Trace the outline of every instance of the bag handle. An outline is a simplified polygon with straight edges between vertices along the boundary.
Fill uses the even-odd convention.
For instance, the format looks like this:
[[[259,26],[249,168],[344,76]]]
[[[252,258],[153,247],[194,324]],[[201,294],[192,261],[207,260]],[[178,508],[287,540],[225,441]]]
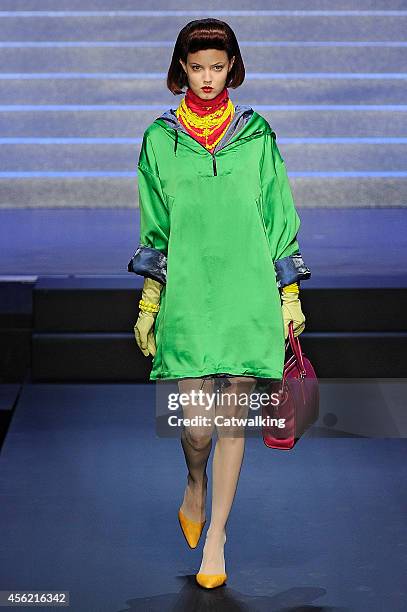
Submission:
[[[293,321],[289,321],[288,328],[289,333],[287,341],[286,340],[285,350],[287,350],[289,344],[290,344],[296,360],[298,368],[300,371],[300,377],[306,377],[306,371],[303,360],[302,350],[300,345],[299,338],[294,336],[293,325]]]

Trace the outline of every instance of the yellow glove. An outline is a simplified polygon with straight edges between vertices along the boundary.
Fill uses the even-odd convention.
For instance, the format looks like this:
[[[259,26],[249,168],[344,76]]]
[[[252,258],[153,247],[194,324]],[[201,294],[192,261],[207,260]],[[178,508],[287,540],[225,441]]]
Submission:
[[[139,302],[139,306],[140,310],[138,318],[134,328],[135,337],[137,344],[145,356],[156,354],[156,348],[153,330],[155,319],[159,308],[160,300],[160,296],[163,285],[157,281],[148,277],[145,277],[142,293],[142,298]]]
[[[293,326],[294,338],[301,334],[305,327],[305,317],[301,309],[301,305],[299,297],[299,288],[298,283],[293,283],[282,288],[281,294],[282,304],[282,310],[284,325],[284,331],[285,339],[288,339],[288,325],[290,321],[293,321]]]

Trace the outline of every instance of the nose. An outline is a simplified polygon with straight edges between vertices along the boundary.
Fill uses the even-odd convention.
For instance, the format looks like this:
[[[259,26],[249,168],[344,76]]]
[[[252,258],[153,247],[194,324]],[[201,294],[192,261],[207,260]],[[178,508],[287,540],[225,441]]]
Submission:
[[[211,79],[210,72],[208,72],[206,76],[206,73],[204,79],[204,84],[206,85],[210,85],[211,83]]]

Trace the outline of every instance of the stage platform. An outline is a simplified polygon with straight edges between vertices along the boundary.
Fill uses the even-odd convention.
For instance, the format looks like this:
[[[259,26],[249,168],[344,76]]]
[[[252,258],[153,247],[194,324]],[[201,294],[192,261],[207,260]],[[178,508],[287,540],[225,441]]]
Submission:
[[[118,277],[130,286],[140,287],[143,279],[127,272],[127,263],[139,243],[139,209],[45,209],[0,209],[0,241],[1,247],[0,280],[10,280],[14,277],[65,276]],[[312,277],[301,284],[304,289],[319,288],[407,287],[407,208],[340,208],[336,209],[310,208],[297,208],[301,223],[298,238],[303,258],[312,272]]]
[[[135,344],[133,326],[137,318],[143,278],[127,271],[127,264],[138,244],[139,232],[139,209],[107,210],[69,210],[0,210],[0,234],[2,249],[0,264],[0,339],[4,348],[0,358],[1,383],[23,380],[28,369],[33,381],[52,382],[148,382],[151,358],[146,359]],[[301,336],[301,345],[322,377],[407,377],[405,354],[407,331],[404,314],[407,310],[406,209],[318,209],[299,209],[301,226],[298,238],[304,260],[312,272],[312,278],[301,283],[301,299],[307,326]],[[243,299],[246,291],[243,285],[240,289]]]

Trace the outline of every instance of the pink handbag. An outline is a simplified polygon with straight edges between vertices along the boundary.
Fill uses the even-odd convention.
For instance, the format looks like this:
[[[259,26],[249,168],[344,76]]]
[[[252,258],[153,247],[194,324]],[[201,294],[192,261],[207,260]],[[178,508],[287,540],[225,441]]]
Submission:
[[[266,406],[262,406],[262,417],[268,421],[262,424],[262,434],[264,443],[267,447],[282,450],[291,450],[303,434],[319,418],[319,384],[314,368],[309,360],[302,351],[298,336],[294,337],[292,320],[288,326],[289,334],[286,344],[286,351],[290,344],[293,353],[285,362],[282,380],[272,382],[267,390],[269,394],[273,393],[273,400]]]

